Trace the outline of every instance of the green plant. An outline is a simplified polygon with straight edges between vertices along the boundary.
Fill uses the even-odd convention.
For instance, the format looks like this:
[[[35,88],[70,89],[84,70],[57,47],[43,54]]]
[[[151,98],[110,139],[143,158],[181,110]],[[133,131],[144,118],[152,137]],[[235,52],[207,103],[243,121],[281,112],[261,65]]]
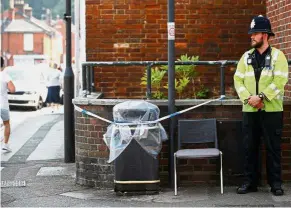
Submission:
[[[187,77],[194,78],[198,75],[197,71],[195,71],[195,65],[178,65],[174,67],[178,76]],[[199,60],[199,56],[191,56],[191,57],[186,54],[187,55],[181,55],[181,57],[177,60],[179,61],[186,62],[193,61],[197,61]]]
[[[161,99],[165,98],[164,94],[160,91],[162,82],[162,80],[166,72],[166,70],[161,70],[157,67],[156,67],[152,69],[151,70],[151,79],[152,89],[153,87],[155,91],[153,92],[152,97],[156,99]],[[143,77],[141,79],[141,85],[147,85],[147,73],[145,72]]]
[[[183,91],[190,81],[188,77],[184,77],[179,79],[177,79],[179,80],[175,79],[175,88],[177,92],[179,100],[181,97],[181,95]],[[167,83],[164,87],[164,88],[168,89],[168,85]]]
[[[207,88],[203,85],[202,84],[199,90],[195,95],[195,97],[199,99],[203,99],[208,98],[209,90],[208,88]]]
[[[175,88],[178,94],[178,97],[181,98],[186,96],[182,94],[190,82],[191,82],[193,86],[193,90],[195,93],[195,76],[196,78],[198,74],[196,70],[195,72],[195,65],[175,65],[175,77],[176,75],[175,84]],[[181,55],[181,57],[177,59],[177,61],[188,62],[193,61],[197,61],[199,60],[199,56],[188,56],[186,53],[185,55]],[[168,70],[168,66],[166,65],[162,66],[161,68],[164,70]],[[168,88],[168,85],[166,85],[165,88]]]
[[[197,71],[195,69],[196,65],[175,65],[175,88],[177,92],[178,96],[179,99],[188,97],[186,96],[189,95],[193,95],[192,92],[194,92],[194,96],[201,96],[201,97],[205,96],[209,93],[208,92],[200,90],[200,91],[196,93],[195,88],[195,79],[198,75]],[[168,65],[164,65],[160,67],[156,67],[152,69],[151,79],[153,91],[152,98],[157,99],[162,99],[166,98],[166,97],[162,91],[161,93],[162,81],[168,69]],[[188,56],[186,53],[185,55],[181,55],[177,60],[178,61],[186,62],[197,61],[199,60],[199,56]],[[141,79],[141,85],[147,86],[147,74],[146,71]],[[193,91],[191,92],[186,92],[185,90],[189,84],[190,83],[192,83],[193,87]],[[167,84],[163,86],[164,88],[168,89],[168,84]]]

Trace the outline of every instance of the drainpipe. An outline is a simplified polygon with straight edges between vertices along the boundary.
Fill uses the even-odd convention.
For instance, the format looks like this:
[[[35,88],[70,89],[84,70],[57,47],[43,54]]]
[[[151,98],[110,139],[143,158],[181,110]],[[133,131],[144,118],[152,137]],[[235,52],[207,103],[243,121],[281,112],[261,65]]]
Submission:
[[[82,63],[86,62],[86,2],[82,0],[77,0],[79,3],[79,9],[81,9],[77,12],[79,24],[78,35],[78,37],[76,33],[76,38],[78,42],[79,40],[79,56],[75,59],[79,58],[79,63],[80,67],[79,70],[82,70],[82,66],[81,68]],[[83,81],[85,78],[84,76],[83,78],[83,73],[80,72],[79,75],[80,76],[79,83],[81,79],[82,81],[82,86],[80,83],[81,90],[82,88],[82,92],[85,90]]]
[[[0,48],[1,54],[0,55],[1,57],[3,53],[2,48],[2,33],[4,33],[4,30],[2,26],[4,21],[3,18],[3,13],[2,8],[3,10],[2,6],[3,8],[2,4],[3,6],[3,0],[0,0],[0,12],[1,16],[0,14],[0,20],[2,25],[0,25],[1,26],[0,37]]]
[[[80,71],[81,67],[80,56],[80,11],[80,0],[75,0],[75,38],[75,76],[75,93],[74,91],[75,97],[77,97],[79,96],[80,86]]]

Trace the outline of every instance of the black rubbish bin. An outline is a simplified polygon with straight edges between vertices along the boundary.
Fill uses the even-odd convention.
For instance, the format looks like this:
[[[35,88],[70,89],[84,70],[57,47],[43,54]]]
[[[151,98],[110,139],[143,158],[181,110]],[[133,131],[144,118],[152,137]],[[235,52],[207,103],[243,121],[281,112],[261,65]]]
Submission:
[[[129,193],[134,194],[154,194],[159,193],[159,186],[160,182],[159,177],[159,162],[157,158],[154,158],[145,151],[136,141],[137,140],[132,140],[128,146],[115,161],[115,179],[114,183],[115,187],[114,190],[119,194]]]
[[[119,126],[115,128],[114,136],[112,139],[118,140],[127,133],[130,132],[129,138],[123,138],[123,142],[116,142],[126,146],[122,152],[115,158],[114,163],[115,171],[114,190],[118,195],[130,194],[128,195],[143,194],[155,194],[159,193],[159,186],[160,182],[159,175],[159,166],[158,155],[161,149],[162,141],[165,140],[165,131],[159,123],[152,123],[154,124],[140,125],[140,124],[125,126]],[[159,110],[157,106],[143,101],[127,101],[116,105],[113,109],[113,118],[116,123],[133,123],[149,121],[156,121],[159,117]],[[130,141],[127,145],[125,141]],[[122,132],[123,130],[128,132]]]

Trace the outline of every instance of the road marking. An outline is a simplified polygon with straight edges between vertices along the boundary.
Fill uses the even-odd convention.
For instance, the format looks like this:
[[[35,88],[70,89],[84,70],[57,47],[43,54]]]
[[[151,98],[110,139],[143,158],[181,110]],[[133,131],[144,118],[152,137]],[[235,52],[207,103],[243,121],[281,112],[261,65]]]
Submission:
[[[1,181],[1,188],[12,187],[25,187],[26,185],[26,181],[16,180],[11,181],[7,180],[3,180],[5,181]]]
[[[64,157],[64,120],[63,120],[54,124],[50,130],[46,135],[45,137],[37,147],[30,155],[27,160],[27,161],[36,160],[44,160],[59,159],[63,159]]]

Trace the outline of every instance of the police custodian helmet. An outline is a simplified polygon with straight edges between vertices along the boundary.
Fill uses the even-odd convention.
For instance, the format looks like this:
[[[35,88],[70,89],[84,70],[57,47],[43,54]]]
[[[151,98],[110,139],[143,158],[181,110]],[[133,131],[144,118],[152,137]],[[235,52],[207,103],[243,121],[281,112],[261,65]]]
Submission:
[[[272,31],[271,27],[271,23],[270,23],[269,19],[261,15],[254,17],[250,25],[250,30],[249,28],[248,34],[251,34],[259,32],[266,33],[270,35],[271,36],[275,36],[275,35]]]

